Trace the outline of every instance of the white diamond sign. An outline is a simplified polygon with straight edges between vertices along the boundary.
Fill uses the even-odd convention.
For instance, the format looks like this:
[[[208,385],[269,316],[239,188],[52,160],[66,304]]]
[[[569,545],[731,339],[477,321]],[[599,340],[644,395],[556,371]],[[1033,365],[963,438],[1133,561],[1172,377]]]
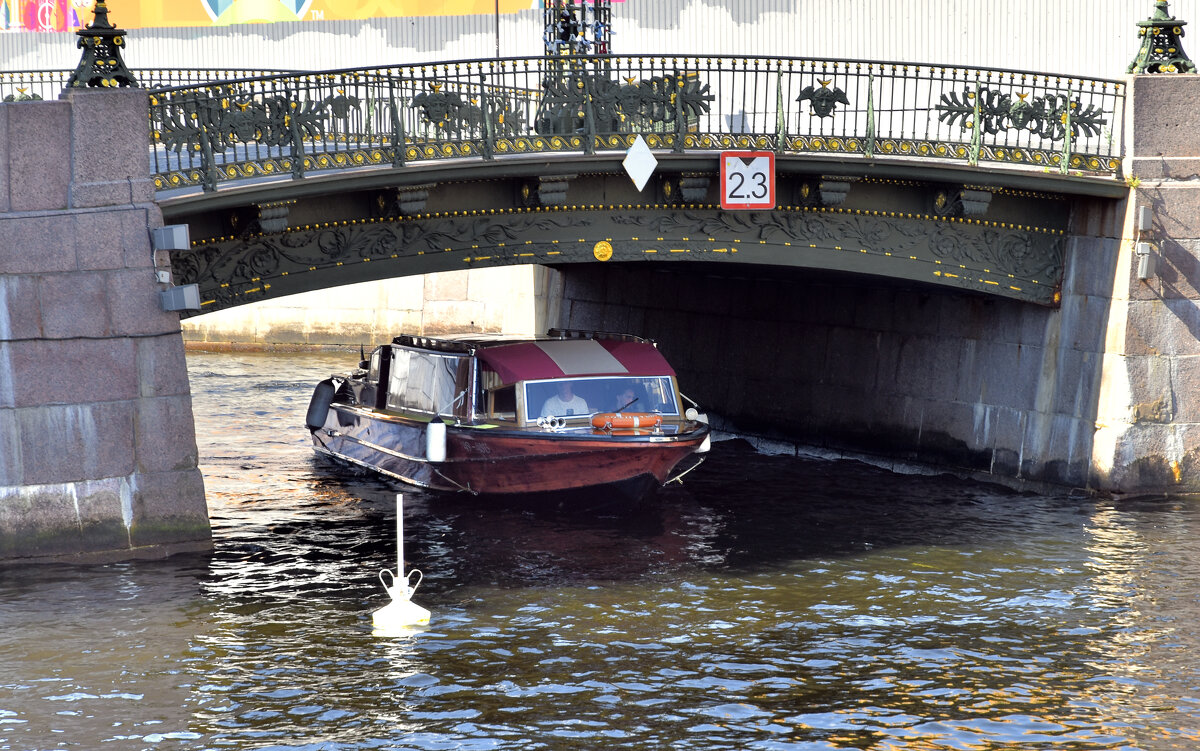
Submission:
[[[647,182],[652,175],[658,163],[656,159],[640,134],[636,138],[632,146],[628,149],[627,154],[622,163],[625,170],[632,179],[639,192],[643,190]]]

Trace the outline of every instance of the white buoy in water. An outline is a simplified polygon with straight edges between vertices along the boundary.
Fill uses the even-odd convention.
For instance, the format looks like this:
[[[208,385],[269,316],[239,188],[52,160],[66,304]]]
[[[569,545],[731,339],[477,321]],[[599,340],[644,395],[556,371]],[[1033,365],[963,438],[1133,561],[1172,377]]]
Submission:
[[[429,624],[431,615],[430,611],[412,602],[410,598],[423,580],[423,575],[419,570],[413,569],[406,575],[404,571],[403,524],[403,494],[397,494],[397,572],[394,573],[388,569],[381,570],[379,574],[380,581],[391,600],[389,604],[373,613],[373,624],[377,634],[385,636],[409,634],[412,626]],[[414,584],[411,580],[414,574],[418,578]],[[385,579],[385,574],[391,579],[391,585]]]

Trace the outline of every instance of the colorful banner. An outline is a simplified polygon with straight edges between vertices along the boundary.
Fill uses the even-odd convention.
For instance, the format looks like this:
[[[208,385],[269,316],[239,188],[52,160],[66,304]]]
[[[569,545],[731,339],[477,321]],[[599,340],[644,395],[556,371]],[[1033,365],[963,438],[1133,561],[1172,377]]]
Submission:
[[[190,26],[224,26],[234,24],[283,22],[288,21],[354,20],[381,17],[402,17],[512,13],[541,6],[541,0],[108,0],[107,4],[109,21],[115,26],[125,29]],[[72,32],[92,22],[95,0],[0,0],[0,31],[55,31]]]

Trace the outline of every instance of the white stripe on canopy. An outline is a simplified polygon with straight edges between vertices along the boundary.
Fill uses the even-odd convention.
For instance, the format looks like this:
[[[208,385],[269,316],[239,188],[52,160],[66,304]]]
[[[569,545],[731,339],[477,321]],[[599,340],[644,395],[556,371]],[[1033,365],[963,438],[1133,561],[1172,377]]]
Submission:
[[[565,375],[601,373],[628,373],[627,368],[596,341],[587,339],[581,340],[563,340],[541,341],[536,343],[539,348],[555,362]]]

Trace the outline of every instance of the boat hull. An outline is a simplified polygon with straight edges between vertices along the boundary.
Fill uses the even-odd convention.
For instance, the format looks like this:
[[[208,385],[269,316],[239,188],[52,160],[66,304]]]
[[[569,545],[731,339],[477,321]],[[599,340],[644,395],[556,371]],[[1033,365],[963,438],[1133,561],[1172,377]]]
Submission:
[[[358,406],[332,403],[323,426],[312,431],[315,450],[421,487],[486,495],[522,495],[606,487],[628,495],[640,495],[670,479],[672,471],[700,449],[708,435],[708,426],[698,422],[685,422],[672,433],[650,430],[606,431],[586,427],[552,430],[490,426],[446,426],[445,461],[427,462],[424,442],[428,423],[392,414],[382,414]]]

